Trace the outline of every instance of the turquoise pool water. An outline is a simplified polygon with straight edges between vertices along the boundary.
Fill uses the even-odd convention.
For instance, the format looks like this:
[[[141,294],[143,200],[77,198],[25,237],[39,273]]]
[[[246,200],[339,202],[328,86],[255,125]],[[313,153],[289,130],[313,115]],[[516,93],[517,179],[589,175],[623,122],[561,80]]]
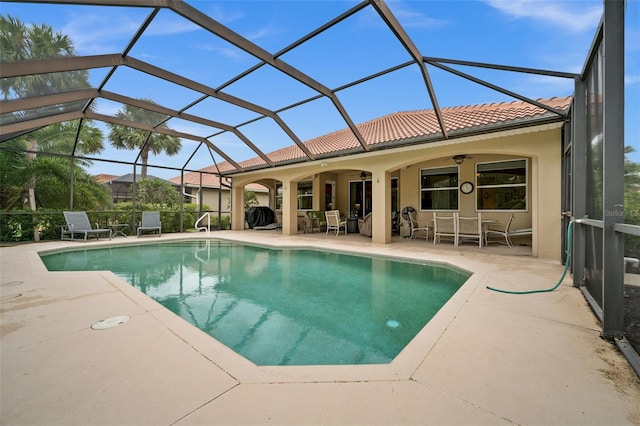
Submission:
[[[42,255],[42,260],[50,271],[110,270],[175,313],[258,365],[382,364],[390,362],[424,326],[469,277],[467,273],[451,268],[372,257],[348,255],[343,253],[296,249],[281,250],[212,240],[198,240],[78,250]]]

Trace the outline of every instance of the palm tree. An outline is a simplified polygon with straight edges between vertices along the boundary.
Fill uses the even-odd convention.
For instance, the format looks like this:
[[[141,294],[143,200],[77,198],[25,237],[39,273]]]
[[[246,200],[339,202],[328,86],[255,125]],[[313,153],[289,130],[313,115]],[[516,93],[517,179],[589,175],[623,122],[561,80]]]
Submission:
[[[68,147],[75,145],[77,123],[65,123],[50,126],[21,137],[17,143],[28,153],[20,161],[21,166],[5,169],[12,173],[11,180],[13,189],[23,179],[21,183],[23,190],[22,199],[25,205],[35,211],[38,197],[42,200],[47,199],[42,192],[38,194],[36,190],[37,180],[44,181],[46,176],[56,176],[66,169],[66,183],[69,184],[71,163],[57,158],[39,159],[36,153],[42,151],[43,145],[48,152],[60,152],[64,145]],[[6,16],[0,14],[0,62],[11,62],[74,56],[73,41],[65,34],[55,33],[49,25],[27,25],[10,15]],[[90,87],[87,69],[67,72],[38,74],[0,80],[0,90],[4,99],[14,99],[27,98]],[[83,124],[78,152],[97,153],[102,150],[102,133],[87,120],[83,120]],[[15,113],[23,118],[36,117],[52,114],[50,106],[45,109],[37,109]],[[57,112],[63,112],[77,106],[61,104],[57,106]],[[52,185],[47,190],[55,192],[64,186]],[[76,175],[84,177],[84,170],[80,170]],[[12,201],[6,200],[8,206],[12,206],[16,200]],[[34,228],[34,239],[38,240],[38,233]],[[69,149],[64,153],[71,154]]]
[[[2,179],[0,201],[0,208],[8,210],[22,203],[29,204],[28,199],[32,195],[32,200],[36,207],[63,209],[69,206],[71,161],[77,162],[74,169],[74,208],[83,208],[89,210],[101,208],[109,205],[110,201],[108,190],[85,171],[82,167],[90,164],[90,161],[67,158],[74,146],[78,122],[68,122],[50,125],[28,134],[3,143],[0,153],[0,178]],[[75,150],[76,155],[99,152],[102,148],[102,134],[99,129],[82,126]],[[33,141],[38,141],[38,152],[65,154],[64,156],[34,155],[30,153],[25,154],[27,147]],[[25,182],[31,183],[33,191],[25,191]]]
[[[161,133],[152,132],[151,134],[147,131],[125,126],[108,123],[110,130],[109,139],[112,145],[117,149],[136,150],[140,149],[140,157],[142,165],[141,176],[143,179],[147,177],[147,170],[148,158],[150,153],[157,154],[164,153],[170,156],[176,155],[181,150],[181,142],[179,138]],[[115,115],[119,118],[168,130],[168,126],[163,122],[167,117],[162,114],[141,108],[128,105],[124,105]],[[149,99],[140,99],[143,101],[154,104],[157,104]]]
[[[60,33],[54,33],[52,28],[45,24],[28,26],[10,15],[6,17],[0,13],[0,62],[11,62],[53,58],[71,56],[75,56],[72,40],[67,36]],[[4,99],[29,97],[85,88],[90,87],[88,79],[88,70],[79,70],[60,73],[49,73],[4,79],[0,83],[0,88]]]

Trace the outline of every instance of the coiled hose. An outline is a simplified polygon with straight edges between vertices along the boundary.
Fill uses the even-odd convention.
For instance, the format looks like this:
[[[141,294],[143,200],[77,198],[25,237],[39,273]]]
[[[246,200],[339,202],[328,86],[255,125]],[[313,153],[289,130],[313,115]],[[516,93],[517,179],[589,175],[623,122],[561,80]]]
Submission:
[[[498,292],[509,294],[528,294],[549,292],[553,291],[558,288],[564,279],[568,270],[570,265],[571,251],[571,240],[572,228],[573,222],[569,222],[567,230],[567,239],[566,256],[565,267],[562,275],[558,282],[552,287],[547,289],[530,290],[522,291],[514,291],[499,289],[488,286],[487,285],[487,289]]]

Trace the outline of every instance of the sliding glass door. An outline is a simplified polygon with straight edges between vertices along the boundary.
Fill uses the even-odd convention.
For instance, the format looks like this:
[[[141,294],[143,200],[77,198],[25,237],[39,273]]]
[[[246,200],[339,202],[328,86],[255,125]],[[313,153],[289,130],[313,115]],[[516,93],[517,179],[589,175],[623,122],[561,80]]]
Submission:
[[[363,217],[372,211],[372,184],[371,180],[367,180],[361,181],[350,181],[349,202],[349,217],[357,217],[361,218]]]

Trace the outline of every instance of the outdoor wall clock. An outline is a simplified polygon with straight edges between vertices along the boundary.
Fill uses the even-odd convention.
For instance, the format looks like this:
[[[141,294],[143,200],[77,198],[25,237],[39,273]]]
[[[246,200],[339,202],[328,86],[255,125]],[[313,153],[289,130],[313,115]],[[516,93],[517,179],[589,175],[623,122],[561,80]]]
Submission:
[[[474,186],[471,182],[468,181],[461,184],[460,189],[463,194],[470,194],[472,191],[473,193]]]

